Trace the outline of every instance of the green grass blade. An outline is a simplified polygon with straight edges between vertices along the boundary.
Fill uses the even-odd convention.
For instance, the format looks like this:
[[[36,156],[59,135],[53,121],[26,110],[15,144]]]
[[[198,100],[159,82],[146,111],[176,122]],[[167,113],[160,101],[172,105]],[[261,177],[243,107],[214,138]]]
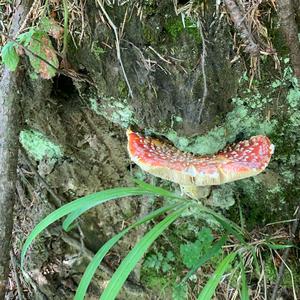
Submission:
[[[200,211],[204,212],[210,215],[215,218],[216,221],[220,223],[225,230],[235,236],[241,243],[245,243],[244,241],[244,237],[246,234],[246,233],[240,226],[228,219],[222,215],[218,213],[213,210],[206,207],[202,205],[198,204]]]
[[[240,242],[244,244],[245,242],[244,237],[244,233],[243,231],[238,225],[219,214],[211,210],[206,211],[217,220],[216,221],[220,223],[223,228],[229,233],[236,237]]]
[[[91,281],[95,273],[101,262],[105,256],[116,243],[130,230],[158,216],[179,206],[183,204],[180,203],[174,203],[176,204],[169,205],[156,210],[150,213],[146,216],[140,220],[139,220],[113,237],[102,246],[97,252],[87,267],[85,271],[78,287],[76,293],[74,300],[80,300],[84,299],[86,292]]]
[[[137,190],[138,189],[144,190],[144,194],[149,194],[158,195],[169,198],[178,199],[183,199],[183,198],[161,188],[151,185],[139,180],[135,179],[134,180],[136,184],[138,184]],[[68,232],[71,228],[70,227],[75,220],[88,210],[94,206],[96,206],[91,203],[90,205],[87,204],[86,206],[69,214],[63,223],[63,229]]]
[[[280,244],[268,243],[269,242],[265,243],[270,249],[277,250],[281,250],[283,249],[295,247],[295,245],[291,244]]]
[[[199,259],[199,260],[187,274],[182,280],[180,284],[181,284],[187,281],[192,275],[196,273],[198,269],[214,256],[218,254],[219,251],[225,243],[228,237],[225,235],[209,249],[208,249],[206,254]]]
[[[181,215],[188,205],[184,208],[177,210],[169,215],[163,220],[152,228],[135,246],[128,254],[123,260],[118,268],[113,275],[108,285],[99,299],[104,300],[114,300],[130,273],[151,245],[162,233],[172,223]]]
[[[69,231],[73,228],[72,223],[84,213],[88,210],[92,208],[95,205],[93,205],[89,204],[91,205],[87,205],[83,208],[79,208],[81,209],[76,210],[69,214],[68,215],[63,222],[62,226],[64,230],[68,232]]]
[[[241,269],[242,282],[241,291],[241,300],[249,300],[249,296],[247,283],[245,270],[242,258],[241,259],[241,263],[240,261]]]
[[[170,198],[182,199],[186,200],[188,200],[183,197],[182,197],[164,189],[147,183],[137,179],[133,179],[134,182],[140,187],[155,194],[165,197]]]
[[[210,300],[214,294],[216,288],[221,280],[222,277],[225,272],[231,263],[234,259],[237,253],[236,252],[232,252],[224,258],[217,268],[213,275],[209,280],[199,295],[197,299],[200,300]]]
[[[30,245],[33,241],[43,230],[56,221],[70,213],[84,208],[85,206],[90,208],[100,204],[111,200],[128,196],[135,196],[139,195],[152,194],[139,187],[131,187],[129,188],[117,188],[103,191],[99,192],[80,198],[62,206],[62,207],[56,210],[43,219],[40,223],[38,223],[29,235],[26,240],[23,246],[21,254],[21,269],[24,265],[24,259],[27,251]]]
[[[253,260],[254,270],[256,274],[257,277],[259,277],[261,272],[261,268],[259,263],[258,260],[256,252],[256,247],[250,247],[250,251],[252,254]]]

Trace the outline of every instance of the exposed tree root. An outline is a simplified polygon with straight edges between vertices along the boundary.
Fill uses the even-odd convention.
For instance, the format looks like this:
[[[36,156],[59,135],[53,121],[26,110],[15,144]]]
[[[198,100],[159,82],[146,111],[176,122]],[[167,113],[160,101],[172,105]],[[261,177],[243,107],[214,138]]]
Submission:
[[[243,14],[238,6],[234,0],[224,0],[224,2],[226,6],[230,16],[236,28],[240,34],[241,37],[245,44],[245,52],[247,52],[256,57],[259,53],[259,47],[257,43],[256,43],[249,27],[246,22],[245,16]]]

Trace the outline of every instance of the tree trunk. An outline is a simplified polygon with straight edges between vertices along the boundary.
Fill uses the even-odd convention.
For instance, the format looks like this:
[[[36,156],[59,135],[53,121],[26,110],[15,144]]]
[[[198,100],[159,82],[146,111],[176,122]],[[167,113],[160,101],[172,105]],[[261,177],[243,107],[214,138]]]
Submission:
[[[20,120],[18,112],[18,104],[22,93],[20,88],[22,84],[23,72],[20,70],[16,72],[11,72],[5,68],[0,83],[0,299],[4,299],[7,279],[9,271],[9,265],[10,257],[9,252],[11,244],[11,237],[13,222],[13,212],[15,193],[16,170],[18,157],[18,138],[20,126]],[[12,22],[10,33],[11,37],[16,35],[20,25],[29,9],[30,1],[17,1],[16,6],[16,10]]]
[[[286,42],[290,50],[291,63],[292,63],[294,71],[296,77],[300,80],[300,47],[298,35],[298,27],[296,21],[296,14],[294,6],[292,0],[278,0],[279,18],[280,18],[281,28],[286,40]]]

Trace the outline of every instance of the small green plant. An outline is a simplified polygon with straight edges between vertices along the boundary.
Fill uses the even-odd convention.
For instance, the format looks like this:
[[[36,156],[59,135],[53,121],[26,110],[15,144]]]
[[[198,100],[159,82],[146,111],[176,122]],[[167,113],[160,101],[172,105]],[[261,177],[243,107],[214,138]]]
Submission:
[[[3,47],[1,53],[2,61],[7,68],[12,71],[15,71],[18,65],[20,59],[19,55],[23,54],[23,50],[25,49],[25,53],[29,58],[30,63],[36,73],[40,75],[42,78],[47,79],[52,78],[56,73],[59,64],[57,56],[50,39],[47,33],[36,28],[32,28],[27,31],[21,34],[15,40],[7,42]]]
[[[3,62],[9,70],[14,71],[15,71],[19,62],[19,55],[18,55],[16,50],[15,43],[11,42],[8,42],[2,49],[1,54],[2,60]]]
[[[99,57],[105,53],[105,50],[100,46],[99,45],[97,42],[98,41],[93,41],[91,47],[91,51],[95,56]]]
[[[53,46],[50,37],[56,40],[59,45],[63,34],[64,36],[64,44],[63,55],[65,50],[66,38],[68,33],[66,21],[64,29],[53,18],[49,18],[44,16],[39,21],[37,25],[20,34],[14,39],[9,39],[5,45],[1,48],[1,56],[3,64],[11,71],[15,71],[20,60],[20,56],[25,55],[29,58],[29,61],[35,73],[41,75],[39,76],[45,79],[49,79],[54,77],[59,66],[59,63],[56,51]],[[64,20],[68,18],[65,10]]]
[[[160,271],[164,273],[166,273],[170,271],[172,267],[171,264],[171,263],[175,261],[175,257],[173,252],[172,251],[168,251],[165,256],[163,253],[159,252],[157,254],[153,254],[147,257],[143,265],[145,268],[154,269],[158,272]]]
[[[204,227],[198,232],[197,239],[194,243],[182,244],[180,247],[180,251],[182,258],[183,263],[189,268],[193,267],[196,264],[200,257],[202,257],[207,251],[210,247],[214,239],[210,228]]]

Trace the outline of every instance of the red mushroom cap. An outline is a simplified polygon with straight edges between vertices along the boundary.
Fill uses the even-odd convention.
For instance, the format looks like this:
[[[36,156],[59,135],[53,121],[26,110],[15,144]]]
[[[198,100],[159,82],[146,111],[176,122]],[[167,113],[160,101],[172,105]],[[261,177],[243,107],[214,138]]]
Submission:
[[[274,146],[266,136],[254,136],[247,140],[228,146],[223,150],[214,155],[206,156],[193,155],[193,154],[180,151],[173,146],[167,143],[151,137],[143,136],[128,129],[127,133],[128,139],[128,149],[131,160],[147,172],[158,177],[183,185],[205,186],[212,185],[218,185],[257,175],[265,169],[269,162],[274,150]]]

